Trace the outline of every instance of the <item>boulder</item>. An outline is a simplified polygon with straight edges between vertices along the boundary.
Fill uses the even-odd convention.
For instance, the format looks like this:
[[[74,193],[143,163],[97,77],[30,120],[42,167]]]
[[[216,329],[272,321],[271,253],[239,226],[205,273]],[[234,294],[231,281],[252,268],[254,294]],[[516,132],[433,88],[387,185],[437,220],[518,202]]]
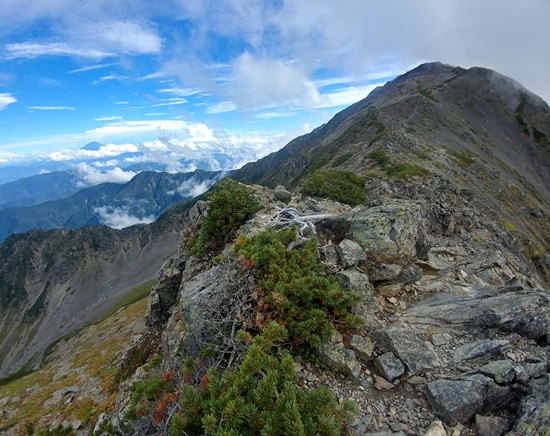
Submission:
[[[530,436],[547,435],[550,430],[550,387],[549,378],[548,376],[531,383],[531,387],[528,395],[522,399],[517,415],[518,417],[515,423],[513,434],[517,436]]]
[[[413,201],[397,200],[392,200],[381,205],[357,212],[353,211],[345,215],[350,223],[350,227],[347,238],[355,241],[365,250],[368,259],[387,264],[396,264],[404,266],[412,262],[417,255],[416,245],[425,239],[425,233],[423,228],[424,216],[421,204]]]
[[[475,418],[475,428],[477,432],[478,436],[502,436],[508,429],[510,425],[507,420],[499,417],[490,416],[476,415]]]
[[[350,348],[354,351],[357,357],[365,362],[367,362],[371,359],[374,348],[374,344],[369,338],[358,335],[353,335],[351,339],[349,344]]]
[[[374,360],[374,364],[375,366],[386,380],[391,381],[400,376],[405,372],[405,368],[402,362],[398,359],[395,356],[392,352],[388,352],[381,355]]]
[[[343,239],[340,243],[336,248],[341,260],[342,264],[345,269],[351,268],[361,263],[364,263],[367,259],[365,252],[357,242],[347,239]]]
[[[148,303],[148,307],[146,315],[146,325],[150,327],[164,324],[169,319],[169,309],[177,303],[177,297],[182,279],[182,272],[185,266],[185,257],[171,258],[165,262],[159,271],[157,277],[157,284],[152,288]]]
[[[379,304],[374,296],[374,292],[367,275],[356,269],[352,269],[337,273],[335,277],[339,285],[344,289],[358,293],[363,297],[363,302],[358,305],[355,309],[358,314],[366,320],[379,309]]]
[[[413,328],[405,324],[398,324],[389,326],[375,331],[370,334],[372,338],[383,347],[391,351],[404,363],[411,375],[417,374],[442,366],[438,356],[435,352],[432,344],[420,339],[416,334]]]
[[[344,348],[332,342],[323,342],[317,349],[317,353],[320,361],[326,365],[339,371],[348,373],[358,379],[361,369],[361,365],[354,355],[353,351]]]
[[[291,201],[292,197],[292,194],[288,191],[287,191],[285,187],[281,185],[277,185],[274,190],[273,195],[275,199],[284,203],[287,204]]]
[[[371,281],[389,281],[394,279],[402,272],[402,267],[398,265],[394,264],[370,264],[367,268],[367,273]]]
[[[416,264],[412,263],[402,269],[401,273],[394,280],[399,283],[403,283],[404,285],[408,285],[418,281],[423,278],[423,272],[421,268]]]
[[[408,308],[402,320],[412,323],[419,319],[429,319],[431,323],[438,324],[465,325],[482,329],[496,328],[503,331],[514,332],[531,339],[538,341],[545,341],[550,328],[550,295],[542,290],[526,290],[522,287],[517,285],[506,285],[502,286],[474,286],[467,295],[439,294],[415,304]]]
[[[500,354],[510,345],[508,341],[502,340],[491,340],[485,339],[468,343],[455,349],[453,357],[453,361],[457,363],[467,360],[471,360],[479,358],[484,358],[488,359],[496,356]]]

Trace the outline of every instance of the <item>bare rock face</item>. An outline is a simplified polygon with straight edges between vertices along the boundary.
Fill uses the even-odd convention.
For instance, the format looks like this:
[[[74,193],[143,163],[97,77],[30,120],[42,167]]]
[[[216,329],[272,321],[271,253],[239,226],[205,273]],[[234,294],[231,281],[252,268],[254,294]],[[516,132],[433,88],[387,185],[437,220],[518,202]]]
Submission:
[[[146,325],[151,327],[163,324],[169,319],[169,309],[176,303],[180,285],[182,280],[182,274],[186,261],[185,257],[179,257],[177,258],[170,258],[162,267],[158,274],[157,283],[152,289],[148,304],[148,309],[146,317]]]

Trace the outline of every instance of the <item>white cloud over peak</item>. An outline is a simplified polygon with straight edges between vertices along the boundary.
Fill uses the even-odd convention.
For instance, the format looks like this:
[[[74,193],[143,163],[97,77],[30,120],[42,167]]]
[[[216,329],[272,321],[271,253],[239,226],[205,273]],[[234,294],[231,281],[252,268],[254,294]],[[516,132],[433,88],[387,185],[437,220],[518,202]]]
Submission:
[[[14,97],[9,93],[0,93],[0,111],[6,109],[9,105],[17,102],[17,99]]]
[[[124,171],[118,167],[104,172],[94,168],[83,162],[74,165],[74,169],[78,172],[78,177],[83,180],[77,184],[80,186],[91,186],[103,183],[111,182],[112,183],[126,183],[132,179],[137,173],[130,171]]]
[[[121,207],[116,207],[104,206],[95,208],[93,212],[97,213],[101,223],[109,227],[116,229],[122,229],[137,224],[146,224],[154,221],[155,217],[151,215],[140,218],[130,215],[129,208]]]

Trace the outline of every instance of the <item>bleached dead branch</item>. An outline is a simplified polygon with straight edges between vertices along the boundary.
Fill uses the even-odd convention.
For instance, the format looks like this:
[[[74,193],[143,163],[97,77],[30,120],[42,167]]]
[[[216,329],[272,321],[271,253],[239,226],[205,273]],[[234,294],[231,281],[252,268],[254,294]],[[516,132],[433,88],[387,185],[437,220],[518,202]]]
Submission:
[[[309,229],[312,234],[316,234],[314,223],[327,218],[331,218],[332,214],[303,214],[293,207],[289,207],[285,208],[278,208],[279,210],[278,214],[272,217],[267,225],[276,228],[288,228],[293,225],[297,226],[299,234],[302,236],[305,229]]]

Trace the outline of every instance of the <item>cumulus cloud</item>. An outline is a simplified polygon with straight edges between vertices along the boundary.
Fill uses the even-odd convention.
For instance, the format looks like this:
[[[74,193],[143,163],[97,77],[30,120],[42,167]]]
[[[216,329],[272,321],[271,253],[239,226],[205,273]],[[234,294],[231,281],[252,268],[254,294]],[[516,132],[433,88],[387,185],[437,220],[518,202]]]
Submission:
[[[91,186],[103,183],[111,182],[112,183],[126,183],[132,179],[137,173],[130,171],[124,171],[117,167],[103,172],[83,162],[76,164],[73,166],[82,181],[77,184],[80,186]]]
[[[4,110],[9,105],[17,102],[17,99],[14,97],[9,93],[0,93],[0,111]]]
[[[46,155],[46,157],[54,161],[67,161],[85,159],[100,159],[110,157],[115,157],[127,153],[136,153],[140,151],[137,145],[128,143],[120,144],[115,144],[111,143],[106,145],[102,145],[98,150],[85,150],[87,149],[69,150],[69,149],[52,152]]]
[[[129,208],[123,207],[116,207],[104,206],[95,208],[94,211],[98,216],[101,223],[109,227],[116,229],[122,229],[137,224],[147,224],[152,222],[156,219],[152,215],[139,218],[130,214],[129,212]]]
[[[213,184],[222,179],[225,175],[225,173],[221,173],[220,176],[213,179],[202,182],[198,182],[193,178],[185,181],[178,187],[176,191],[183,197],[187,197],[192,198],[202,194],[208,190]]]
[[[111,123],[101,127],[87,131],[86,134],[91,137],[99,138],[137,134],[142,134],[154,132],[161,134],[164,132],[170,132],[187,137],[191,140],[198,141],[210,141],[215,139],[213,130],[204,124],[200,123],[191,123],[180,120],[146,120],[142,121],[130,121]]]
[[[314,82],[308,79],[304,71],[294,65],[279,59],[260,57],[256,57],[245,51],[233,64],[233,79],[231,83],[233,100],[238,107],[258,108],[276,104],[281,105],[298,103],[301,107],[312,108],[322,103],[323,99]]]

